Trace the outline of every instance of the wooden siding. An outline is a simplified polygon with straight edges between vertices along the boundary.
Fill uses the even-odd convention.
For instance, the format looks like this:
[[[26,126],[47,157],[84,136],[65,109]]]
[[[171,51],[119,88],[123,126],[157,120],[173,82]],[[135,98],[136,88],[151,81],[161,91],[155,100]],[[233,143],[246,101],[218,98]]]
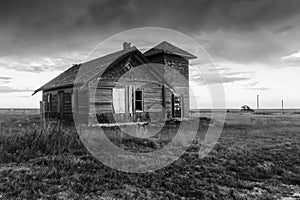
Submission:
[[[165,65],[163,74],[164,74],[165,79],[174,87],[175,91],[175,93],[179,94],[182,96],[182,100],[183,108],[182,106],[184,116],[187,117],[189,114],[189,61],[180,56],[169,54],[163,53],[165,54],[160,54],[148,57],[149,62],[160,63],[164,65]],[[165,95],[165,96],[167,116],[169,116],[172,109],[171,108],[171,92],[166,90]]]
[[[43,98],[42,98],[46,103],[46,108],[50,108],[45,111],[47,116],[52,117],[61,117],[72,118],[74,112],[81,114],[88,115],[88,108],[89,110],[88,103],[88,90],[82,91],[79,90],[77,103],[78,102],[78,111],[72,110],[72,104],[75,102],[72,102],[72,98],[73,88],[69,87],[71,88],[67,88],[56,90],[44,91],[43,94]],[[61,97],[62,101],[63,99],[63,104],[61,108],[58,107],[60,107],[59,98],[59,93],[64,96]],[[47,102],[48,100],[48,95],[51,94],[51,105]],[[61,114],[59,109],[60,109],[62,108],[61,112]]]
[[[65,113],[68,114],[72,114],[72,108],[71,95],[71,91],[67,91],[69,92],[64,92],[63,95],[64,95],[63,100],[64,98],[63,110],[64,115]]]
[[[102,88],[98,87],[96,91],[95,96],[90,96],[90,104],[95,104],[95,108],[97,113],[103,113],[112,112],[112,88]]]
[[[135,120],[145,120],[149,119],[149,112],[157,112],[161,113],[162,111],[163,96],[162,95],[162,86],[160,82],[151,73],[146,71],[142,68],[135,68],[134,67],[142,64],[138,57],[134,54],[125,58],[121,61],[114,64],[107,70],[102,74],[101,78],[95,77],[89,84],[89,89],[96,93],[91,92],[89,97],[90,103],[90,107],[95,109],[98,117],[99,122],[107,123],[107,121],[112,122],[125,122]],[[134,87],[138,90],[143,90],[143,103],[144,111],[139,113],[129,110],[128,101],[129,98],[127,92],[126,93],[126,112],[124,113],[117,114],[113,112],[113,100],[112,88],[125,88],[126,92],[129,86]]]
[[[79,90],[78,95],[78,113],[83,114],[88,114],[89,112],[89,91],[87,90]]]
[[[150,110],[153,112],[161,112],[163,100],[162,102],[162,86],[158,84],[145,84],[141,89],[143,90],[144,94],[144,110],[145,112],[149,112]]]

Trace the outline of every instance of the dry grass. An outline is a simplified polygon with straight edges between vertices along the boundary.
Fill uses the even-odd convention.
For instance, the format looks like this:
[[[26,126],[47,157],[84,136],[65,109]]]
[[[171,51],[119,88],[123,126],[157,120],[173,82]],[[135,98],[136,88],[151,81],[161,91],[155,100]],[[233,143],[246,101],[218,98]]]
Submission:
[[[296,197],[300,183],[300,124],[296,122],[300,117],[296,115],[274,116],[259,116],[230,114],[227,119],[223,132],[218,143],[210,154],[203,159],[199,158],[197,152],[200,147],[201,141],[192,145],[187,152],[171,165],[163,169],[151,173],[141,174],[133,174],[117,171],[105,166],[89,155],[81,143],[73,128],[67,126],[61,132],[52,127],[45,131],[41,129],[38,123],[38,118],[33,117],[8,121],[0,127],[0,160],[1,164],[0,171],[0,198],[9,199],[21,198],[32,199],[150,199],[179,199],[183,198],[190,199],[279,199],[290,196]],[[122,141],[124,146],[128,149],[142,150],[146,148],[154,150],[170,140],[170,129],[162,137],[161,141],[156,140],[149,142],[134,140],[130,137]],[[202,121],[199,131],[199,141],[207,126],[207,122]],[[115,143],[120,146],[116,138]]]

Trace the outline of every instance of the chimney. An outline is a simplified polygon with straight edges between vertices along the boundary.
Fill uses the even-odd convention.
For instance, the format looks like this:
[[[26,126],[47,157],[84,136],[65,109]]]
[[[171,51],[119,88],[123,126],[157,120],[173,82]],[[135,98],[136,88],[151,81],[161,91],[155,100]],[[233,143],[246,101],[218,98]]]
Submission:
[[[123,44],[123,50],[126,50],[130,48],[131,47],[131,43],[125,42]]]

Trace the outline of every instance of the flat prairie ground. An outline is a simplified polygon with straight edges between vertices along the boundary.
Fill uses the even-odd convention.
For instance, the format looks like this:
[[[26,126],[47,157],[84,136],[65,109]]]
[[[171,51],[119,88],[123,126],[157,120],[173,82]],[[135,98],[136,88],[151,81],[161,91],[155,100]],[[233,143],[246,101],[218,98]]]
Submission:
[[[170,165],[162,169],[152,172],[140,174],[126,173],[109,168],[98,161],[86,151],[77,136],[74,128],[66,126],[60,132],[51,127],[44,131],[40,127],[39,118],[34,116],[0,116],[0,199],[150,199],[283,199],[287,200],[300,199],[300,115],[294,114],[263,114],[258,115],[252,114],[227,113],[227,118],[221,136],[211,152],[204,158],[199,157],[198,152],[202,143],[195,141],[187,151],[180,158]],[[129,140],[124,142],[128,148],[155,150],[159,145],[160,141],[144,142]],[[199,129],[200,136],[209,128],[209,114],[202,114]]]

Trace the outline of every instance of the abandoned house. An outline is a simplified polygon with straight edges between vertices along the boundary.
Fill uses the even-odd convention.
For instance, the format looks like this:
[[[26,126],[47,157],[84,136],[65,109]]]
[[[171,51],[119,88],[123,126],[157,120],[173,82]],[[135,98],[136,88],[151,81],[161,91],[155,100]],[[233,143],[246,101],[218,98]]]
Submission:
[[[101,123],[128,122],[145,121],[160,119],[189,117],[189,60],[197,57],[163,40],[163,42],[143,53],[129,43],[123,43],[123,49],[96,59],[81,64],[75,65],[65,71],[58,76],[35,91],[34,94],[40,91],[43,92],[42,102],[44,115],[51,118],[57,117],[67,119],[71,119],[75,116],[90,124]],[[181,77],[177,77],[175,73],[179,73]]]

